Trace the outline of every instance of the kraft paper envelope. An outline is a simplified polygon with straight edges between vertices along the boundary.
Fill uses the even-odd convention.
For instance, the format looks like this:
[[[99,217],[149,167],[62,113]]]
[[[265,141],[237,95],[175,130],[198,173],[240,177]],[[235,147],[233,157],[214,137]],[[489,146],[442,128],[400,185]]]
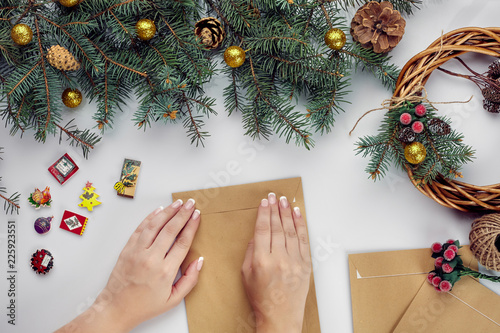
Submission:
[[[423,249],[353,254],[348,256],[350,276],[353,323],[354,332],[359,333],[367,332],[372,333],[382,333],[393,332],[419,290],[426,281],[427,274],[434,268],[434,260],[431,256],[431,249]],[[477,269],[477,264],[468,248],[464,246],[459,251],[465,266]]]
[[[469,276],[465,276],[455,284],[452,290],[448,293],[438,293],[427,283],[423,285],[396,328],[394,332],[400,333],[437,332],[500,332],[500,296],[490,290],[475,279]]]
[[[185,300],[190,333],[255,333],[255,324],[251,308],[248,302],[241,278],[241,268],[248,242],[253,236],[257,210],[262,199],[267,197],[269,192],[275,192],[278,198],[286,195],[292,207],[298,206],[305,218],[305,210],[301,178],[288,179],[262,182],[250,184],[176,193],[172,195],[174,200],[181,198],[185,203],[188,198],[196,199],[196,206],[201,212],[201,222],[190,251],[181,268],[183,272],[189,263],[201,256],[205,259],[198,283]],[[312,274],[304,319],[303,333],[315,333],[320,332],[319,320],[313,275]],[[280,305],[270,304],[271,307]]]

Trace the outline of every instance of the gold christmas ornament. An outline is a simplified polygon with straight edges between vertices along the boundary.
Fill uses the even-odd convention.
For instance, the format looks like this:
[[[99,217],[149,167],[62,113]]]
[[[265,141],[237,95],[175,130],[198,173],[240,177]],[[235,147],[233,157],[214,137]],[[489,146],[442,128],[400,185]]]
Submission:
[[[156,28],[155,24],[152,20],[146,19],[140,19],[136,24],[136,28],[137,34],[140,39],[144,41],[147,41],[153,38],[156,32]]]
[[[50,64],[57,69],[66,71],[77,70],[80,68],[80,64],[76,60],[72,54],[65,48],[59,45],[54,45],[49,48],[47,52],[47,59]]]
[[[22,46],[26,45],[31,42],[33,35],[33,33],[31,29],[28,25],[24,24],[15,24],[11,31],[11,37],[13,41],[17,44]]]
[[[71,88],[68,88],[63,91],[62,96],[62,100],[65,106],[66,106],[70,108],[74,108],[78,106],[82,101],[82,96],[81,92],[77,89],[72,90]]]
[[[334,50],[339,50],[345,45],[346,39],[346,35],[341,29],[335,28],[328,30],[324,37],[325,44],[330,48]]]
[[[245,52],[241,47],[237,46],[230,46],[225,50],[224,55],[224,62],[231,67],[235,68],[239,67],[244,63],[245,59]]]
[[[418,142],[414,142],[412,143],[407,145],[404,152],[406,160],[410,163],[413,164],[419,164],[425,160],[426,156],[426,149],[424,145],[422,143]]]
[[[220,45],[223,40],[225,36],[225,32],[219,20],[213,17],[208,17],[200,20],[195,24],[195,28],[194,32],[197,37],[200,38],[206,49],[215,49]]]
[[[79,2],[79,0],[60,0],[59,3],[64,6],[67,7],[72,7],[78,4]]]

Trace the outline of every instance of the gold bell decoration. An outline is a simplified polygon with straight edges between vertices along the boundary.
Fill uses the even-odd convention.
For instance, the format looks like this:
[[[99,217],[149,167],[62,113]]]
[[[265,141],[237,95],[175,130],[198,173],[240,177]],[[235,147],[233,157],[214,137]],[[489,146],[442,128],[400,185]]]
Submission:
[[[152,20],[146,19],[140,19],[136,24],[136,28],[137,34],[140,39],[144,41],[147,41],[153,38],[156,32],[156,28],[155,24]]]
[[[62,6],[67,7],[72,7],[78,4],[79,2],[79,0],[59,0],[59,2]]]
[[[339,50],[343,48],[346,42],[346,35],[341,29],[335,28],[328,30],[324,37],[325,44],[330,48],[334,50]]]
[[[33,37],[33,33],[31,29],[28,25],[24,24],[16,24],[11,30],[11,37],[13,41],[17,44],[22,46],[26,45],[31,42],[31,41]]]
[[[414,142],[410,144],[409,144],[405,147],[404,154],[407,161],[412,164],[419,164],[425,160],[426,156],[426,149],[424,145],[422,143],[418,142]]]
[[[82,100],[82,96],[81,92],[77,89],[74,89],[68,88],[63,91],[62,96],[62,100],[65,106],[69,107],[70,108],[74,108],[81,104]]]
[[[80,64],[76,60],[74,56],[65,48],[59,45],[54,45],[49,48],[47,52],[47,59],[50,64],[57,69],[66,71],[77,70],[80,68]]]
[[[237,46],[230,46],[225,50],[224,55],[224,60],[229,67],[235,68],[240,67],[244,62],[246,57],[245,52],[241,47]]]

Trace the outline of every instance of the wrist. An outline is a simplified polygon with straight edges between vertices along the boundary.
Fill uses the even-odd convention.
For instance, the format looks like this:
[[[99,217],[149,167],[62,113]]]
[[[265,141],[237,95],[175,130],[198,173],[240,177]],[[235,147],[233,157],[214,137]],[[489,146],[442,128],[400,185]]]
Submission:
[[[302,333],[302,319],[300,322],[296,322],[285,320],[281,322],[277,322],[272,320],[264,320],[262,323],[258,323],[256,329],[256,333]]]
[[[115,297],[117,296],[104,289],[98,296],[92,306],[87,310],[90,314],[88,320],[95,320],[98,325],[103,328],[106,328],[106,332],[120,333],[124,332],[128,332],[138,325],[132,321],[133,318],[125,313],[120,307]]]

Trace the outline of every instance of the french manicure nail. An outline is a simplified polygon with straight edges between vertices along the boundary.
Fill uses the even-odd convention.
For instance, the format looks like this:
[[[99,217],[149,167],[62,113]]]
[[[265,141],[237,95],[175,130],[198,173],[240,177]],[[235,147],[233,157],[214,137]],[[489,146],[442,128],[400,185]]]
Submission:
[[[299,207],[294,207],[294,212],[296,216],[297,217],[301,217],[301,213]]]
[[[266,207],[270,204],[269,203],[267,199],[262,199],[261,204],[261,206]]]
[[[164,208],[163,206],[159,206],[153,213],[153,216],[157,215],[158,213],[164,209]]]
[[[281,196],[283,197],[280,197],[280,203],[283,208],[287,208],[289,206],[287,198],[285,196]]]
[[[203,265],[204,259],[204,257],[199,257],[196,268],[197,268],[198,271],[200,271]]]
[[[195,202],[195,200],[191,198],[192,199],[190,199],[186,202],[185,207],[186,209],[190,209],[194,206]]]
[[[192,215],[192,219],[194,220],[198,218],[199,218],[200,214],[200,212],[197,208],[193,213]]]
[[[275,204],[276,202],[276,195],[272,192],[268,194],[269,203],[271,204]]]
[[[173,203],[172,203],[171,207],[174,208],[179,208],[183,203],[184,202],[180,199],[177,200]]]

